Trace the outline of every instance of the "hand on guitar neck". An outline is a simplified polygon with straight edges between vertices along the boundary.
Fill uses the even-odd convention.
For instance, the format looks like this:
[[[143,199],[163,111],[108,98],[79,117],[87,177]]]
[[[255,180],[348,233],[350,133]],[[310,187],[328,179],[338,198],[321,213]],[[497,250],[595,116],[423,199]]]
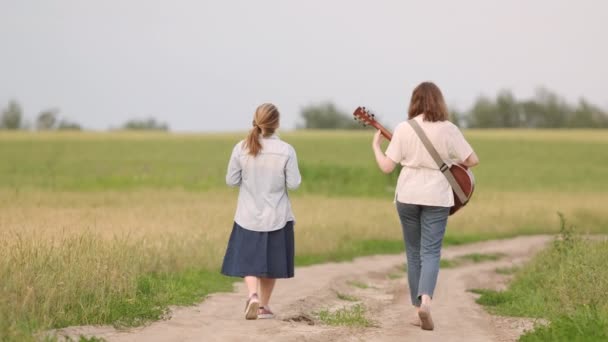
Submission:
[[[380,124],[375,118],[375,114],[368,109],[364,107],[359,107],[354,111],[353,115],[357,121],[361,122],[365,126],[369,125],[377,129],[381,134],[384,137],[389,141],[392,139],[392,133]],[[470,168],[475,166],[479,164],[479,159],[474,151],[467,159],[463,161],[460,165],[466,168]],[[376,139],[374,139],[374,143],[376,143]]]
[[[392,133],[380,124],[375,118],[375,114],[370,111],[364,107],[358,107],[353,114],[354,118],[365,126],[369,125],[379,130],[386,139],[390,141],[392,138]]]
[[[457,192],[454,192],[454,205],[450,210],[450,216],[456,212],[468,202],[472,195],[474,190],[475,184],[474,176],[468,168],[475,166],[480,162],[474,151],[469,157],[460,164],[453,164],[449,169],[449,173],[453,179],[451,185],[453,190],[457,188]],[[370,125],[378,130],[375,135],[372,144],[376,160],[379,167],[384,173],[389,173],[393,171],[396,165],[396,162],[387,157],[381,150],[380,145],[383,136],[390,141],[393,135],[377,121],[374,114],[364,107],[358,107],[353,114],[356,120],[360,122],[365,126]],[[442,161],[438,161],[439,165]]]

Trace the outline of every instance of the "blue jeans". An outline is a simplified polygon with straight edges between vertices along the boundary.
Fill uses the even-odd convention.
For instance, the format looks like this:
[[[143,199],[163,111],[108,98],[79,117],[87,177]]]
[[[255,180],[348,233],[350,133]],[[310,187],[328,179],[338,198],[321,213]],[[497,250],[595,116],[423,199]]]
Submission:
[[[436,285],[440,261],[442,243],[446,228],[450,207],[442,207],[408,204],[397,202],[397,210],[401,223],[405,242],[408,270],[408,280],[412,304],[419,307],[421,303],[421,296],[425,294],[432,297]]]

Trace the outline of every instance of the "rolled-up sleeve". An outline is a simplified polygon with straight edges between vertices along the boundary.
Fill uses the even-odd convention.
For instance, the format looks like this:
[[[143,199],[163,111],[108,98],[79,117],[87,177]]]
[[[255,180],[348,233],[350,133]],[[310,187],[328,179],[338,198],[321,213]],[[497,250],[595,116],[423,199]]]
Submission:
[[[384,154],[395,163],[398,164],[403,160],[403,156],[401,136],[401,128],[399,124],[396,128],[394,132],[393,136]]]
[[[466,140],[462,133],[455,125],[451,132],[451,138],[448,145],[449,151],[449,157],[458,163],[462,163],[473,153],[473,149],[469,143]]]
[[[234,147],[229,161],[228,166],[226,177],[226,184],[229,186],[240,186],[242,179],[241,175],[242,173],[242,169],[239,158],[241,151],[241,144],[239,143]]]
[[[294,148],[290,147],[289,151],[288,158],[285,169],[286,185],[288,189],[296,189],[300,186],[301,182],[301,176],[299,171],[296,153]]]

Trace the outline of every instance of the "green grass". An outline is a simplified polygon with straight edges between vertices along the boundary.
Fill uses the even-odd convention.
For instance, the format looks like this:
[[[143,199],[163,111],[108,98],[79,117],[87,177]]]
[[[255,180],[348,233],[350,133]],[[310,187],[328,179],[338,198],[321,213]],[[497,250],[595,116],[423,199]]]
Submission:
[[[210,293],[232,291],[232,284],[236,279],[223,276],[217,273],[204,270],[188,270],[188,271],[165,274],[151,274],[143,276],[137,279],[137,285],[134,296],[130,298],[116,296],[108,298],[105,308],[97,308],[94,304],[98,302],[94,288],[89,292],[84,289],[79,294],[80,299],[72,305],[65,306],[62,310],[63,314],[53,321],[51,328],[59,328],[72,325],[87,324],[111,324],[118,327],[136,326],[149,321],[163,318],[168,312],[169,305],[190,305],[198,303]],[[33,332],[37,331],[37,321],[28,321],[25,316],[23,321],[17,322],[10,318],[3,320],[0,324],[19,324],[23,330],[19,332],[20,340],[29,340]],[[88,339],[92,341],[100,341],[95,339]]]
[[[158,250],[154,256],[145,256],[152,251],[144,251],[141,245],[118,239],[108,244],[93,235],[85,234],[56,242],[62,249],[45,248],[45,245],[31,246],[34,241],[24,241],[17,248],[13,248],[5,267],[16,267],[10,260],[21,263],[27,261],[29,269],[20,267],[18,274],[15,268],[5,270],[9,275],[21,277],[33,277],[20,279],[34,289],[40,289],[40,293],[33,291],[33,297],[22,303],[16,312],[10,298],[0,298],[0,333],[17,341],[32,340],[32,334],[42,328],[59,328],[72,325],[91,324],[111,324],[117,326],[133,326],[165,317],[169,305],[188,305],[199,302],[209,293],[221,291],[231,291],[233,282],[239,279],[221,276],[216,270],[198,269],[172,269],[167,265],[162,265],[163,272],[145,271],[137,268],[163,261],[160,257],[171,257]],[[348,257],[352,258],[360,253],[389,252],[402,252],[403,241],[357,241],[348,251]],[[45,284],[59,284],[59,289],[70,292],[56,294],[56,290],[51,294],[45,292]],[[370,287],[366,284],[354,280],[351,285],[363,289]],[[5,293],[17,295],[19,288],[4,288]],[[95,271],[95,267],[111,268],[116,272]],[[47,272],[58,267],[65,268],[68,272]],[[6,283],[11,286],[21,286],[17,283]],[[346,260],[346,254],[342,254],[340,260]],[[352,299],[344,295],[343,300]],[[66,288],[61,284],[70,284]]]
[[[407,265],[405,262],[403,265],[395,266],[394,271],[390,272],[387,276],[390,280],[399,279],[405,277],[407,273]]]
[[[472,288],[474,289],[469,289],[466,291],[473,293],[481,295],[482,294],[486,293],[488,290],[484,289]]]
[[[205,270],[187,270],[182,272],[161,274],[153,273],[147,274],[138,278],[135,298],[128,300],[119,299],[109,305],[111,314],[98,323],[110,323],[120,326],[135,326],[147,321],[161,319],[167,311],[169,305],[191,305],[199,302],[212,292],[231,292],[233,283],[239,279],[226,277],[217,272]],[[58,326],[65,326],[71,324],[76,324],[77,320],[73,322],[60,322]]]
[[[440,268],[453,268],[457,267],[461,265],[461,263],[456,260],[450,259],[441,259],[440,262]]]
[[[402,273],[398,273],[394,272],[396,273],[390,273],[386,276],[391,280],[400,279],[404,277],[404,274]]]
[[[200,302],[209,293],[232,290],[234,279],[223,276],[216,271],[195,268],[175,269],[171,271],[164,265],[153,266],[159,257],[147,252],[144,246],[117,239],[108,243],[91,235],[82,235],[46,243],[22,239],[5,253],[0,261],[0,272],[3,280],[0,287],[0,341],[35,341],[33,334],[41,329],[60,328],[73,325],[94,324],[112,324],[116,326],[132,326],[164,317],[170,305],[189,305]],[[0,249],[7,247],[3,239],[0,243]],[[149,266],[156,267],[158,271],[144,269]]]
[[[368,284],[355,280],[351,281],[349,281],[348,284],[355,287],[362,289],[368,289],[370,286]]]
[[[358,298],[352,295],[347,294],[339,292],[336,293],[338,299],[346,301],[355,302],[359,300]]]
[[[183,135],[158,133],[66,134],[3,134],[0,146],[0,187],[19,189],[26,188],[41,188],[72,191],[129,190],[144,188],[175,188],[196,191],[203,191],[225,187],[224,180],[226,164],[233,147],[245,135]],[[291,133],[284,136],[298,151],[300,169],[304,179],[316,181],[304,182],[299,192],[333,195],[352,195],[356,196],[385,195],[395,182],[397,174],[386,176],[376,170],[372,160],[367,153],[369,136],[358,134],[345,134],[342,141],[339,136],[313,133]],[[332,149],[318,149],[329,143]],[[344,156],[341,160],[336,160],[335,155]],[[363,177],[367,182],[360,182]]]
[[[594,306],[590,307],[582,307],[570,314],[566,315],[560,315],[554,318],[549,326],[541,325],[537,326],[534,331],[524,334],[519,341],[526,342],[559,341],[591,341],[608,341],[608,319],[606,313],[599,310]]]
[[[481,297],[477,299],[477,303],[483,305],[492,307],[496,307],[502,304],[508,303],[514,300],[513,296],[507,291],[500,292],[492,290],[484,289],[471,289],[470,292],[475,293],[481,295]]]
[[[0,138],[0,188],[40,188],[75,191],[104,190],[126,190],[138,188],[177,188],[198,191],[224,187],[224,174],[229,155],[235,143],[243,138],[244,134],[188,135],[153,133],[56,133],[40,134],[3,132]],[[487,191],[558,191],[591,192],[608,191],[608,183],[603,180],[608,171],[608,140],[604,137],[607,131],[589,130],[535,131],[519,130],[499,131],[467,131],[466,135],[480,157],[483,166],[475,170],[477,182]],[[397,176],[397,172],[387,176],[378,171],[370,151],[371,131],[363,132],[306,132],[286,133],[281,136],[296,148],[304,181],[300,192],[336,196],[383,196],[392,193]]]
[[[296,265],[303,266],[325,262],[333,262],[350,261],[359,256],[364,256],[380,254],[394,254],[404,252],[404,244],[402,240],[344,240],[338,248],[328,253],[320,254],[306,254],[296,255],[295,260]]]
[[[500,267],[495,269],[495,272],[499,274],[506,275],[511,275],[517,272],[520,268],[521,267],[516,266],[512,266],[510,267]]]
[[[365,317],[365,307],[361,304],[357,304],[350,307],[344,307],[335,311],[323,310],[318,313],[319,320],[325,324],[335,326],[362,327],[369,327],[375,325]]]
[[[464,260],[468,260],[474,263],[477,263],[489,261],[495,261],[505,256],[505,254],[501,253],[472,253],[459,257]]]
[[[397,254],[405,251],[403,240],[343,240],[337,249],[323,254],[300,254],[295,256],[295,264],[298,266],[303,266],[327,262],[336,262],[351,261],[356,257],[383,254]],[[500,235],[468,234],[452,235],[452,233],[447,233],[444,239],[443,246],[459,245],[487,240],[489,239],[506,238],[516,236],[513,233]],[[453,266],[459,265],[463,262],[470,261],[475,263],[480,262],[498,260],[504,255],[498,253],[490,254],[480,254],[474,253],[458,258],[454,262],[444,260],[440,261],[445,265],[449,264]]]
[[[231,279],[215,279],[226,237],[218,232],[229,226],[236,194],[235,190],[225,190],[224,177],[230,150],[244,134],[88,133],[15,133],[2,131],[0,140],[0,279],[0,340],[32,340],[31,334],[40,329],[76,324],[106,324],[129,325],[162,317],[168,305],[198,301],[209,291],[230,288]],[[481,166],[474,170],[477,182],[476,195],[468,206],[451,219],[444,244],[450,245],[543,232],[554,232],[552,214],[556,210],[568,210],[568,215],[580,226],[594,232],[608,232],[608,221],[602,201],[608,191],[608,133],[600,130],[531,131],[527,130],[465,131],[467,137],[480,156]],[[298,266],[331,261],[348,261],[358,256],[404,252],[400,229],[391,202],[398,172],[385,176],[377,170],[370,149],[371,131],[361,132],[304,132],[286,133],[281,136],[296,148],[304,181],[300,190],[291,194],[298,219]],[[99,228],[114,234],[135,234],[130,242],[89,240],[84,230]],[[199,197],[217,196],[219,200],[195,201]]]
[[[52,342],[105,342],[108,340],[94,336],[86,337],[88,336],[81,335],[77,338],[69,337],[50,336],[46,336],[43,338],[41,338],[37,341]]]
[[[60,340],[58,341],[65,342],[103,342],[107,341],[105,339],[93,336],[91,337],[80,336],[77,340],[75,340],[72,338],[66,338],[62,340]],[[50,339],[47,341],[44,342],[49,342],[57,339]]]
[[[566,228],[562,221],[562,239],[555,241],[552,247],[541,253],[530,263],[517,272],[514,280],[506,291],[499,292],[488,290],[477,290],[481,295],[477,302],[489,307],[490,311],[504,315],[549,319],[550,324],[540,325],[534,330],[523,335],[520,341],[608,341],[608,270],[605,262],[608,258],[608,241],[593,241],[585,240],[572,233],[571,228]]]
[[[461,266],[468,263],[478,263],[490,261],[495,261],[505,256],[504,254],[500,253],[472,253],[450,259],[440,259],[440,268],[452,268]]]

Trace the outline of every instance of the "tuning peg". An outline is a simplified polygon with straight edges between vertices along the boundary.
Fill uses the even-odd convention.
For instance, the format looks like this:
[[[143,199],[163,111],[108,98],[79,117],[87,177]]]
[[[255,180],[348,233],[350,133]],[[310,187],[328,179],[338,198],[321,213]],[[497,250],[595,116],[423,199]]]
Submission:
[[[375,114],[371,113],[373,114],[371,114],[372,118],[375,117]]]

